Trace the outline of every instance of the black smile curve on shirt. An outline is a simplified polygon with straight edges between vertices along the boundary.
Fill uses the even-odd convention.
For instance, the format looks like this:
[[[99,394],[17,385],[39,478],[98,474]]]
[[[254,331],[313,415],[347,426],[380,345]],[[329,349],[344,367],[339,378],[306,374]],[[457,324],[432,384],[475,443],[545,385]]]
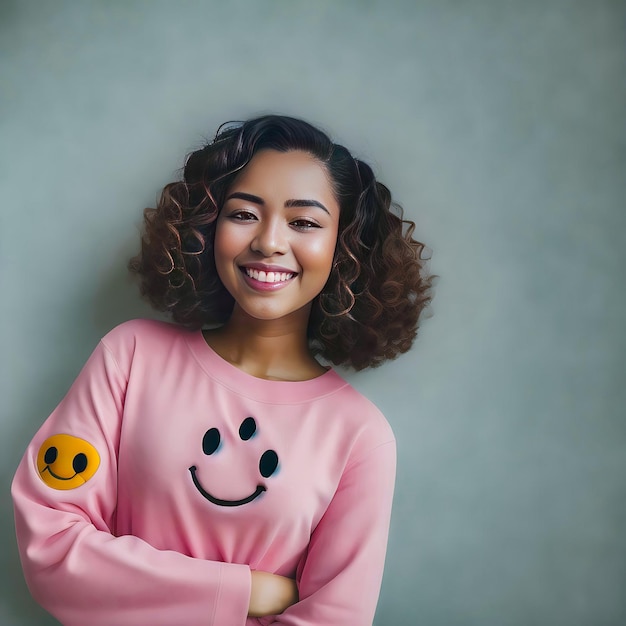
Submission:
[[[226,506],[230,507],[243,505],[252,501],[262,494],[267,488],[259,484],[254,493],[244,499],[236,500],[224,500],[216,498],[206,491],[199,482],[196,475],[196,466],[191,466],[189,470],[191,474],[193,482],[200,494],[208,500],[213,503],[220,506]]]
[[[49,465],[45,465],[47,466],[40,472],[41,476],[46,470],[56,479],[65,481],[72,480],[79,473],[76,473],[72,476],[68,478],[67,477],[63,477],[56,474],[51,470]]]

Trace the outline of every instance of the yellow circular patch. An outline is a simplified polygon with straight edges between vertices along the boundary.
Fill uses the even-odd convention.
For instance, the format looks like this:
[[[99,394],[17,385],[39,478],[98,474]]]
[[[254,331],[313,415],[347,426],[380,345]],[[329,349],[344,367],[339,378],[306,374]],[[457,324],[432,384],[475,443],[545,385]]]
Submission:
[[[84,484],[94,475],[100,464],[100,457],[93,445],[82,439],[66,434],[57,434],[46,439],[40,448],[37,459],[37,465],[40,477],[46,485],[55,489],[64,490],[74,489]]]

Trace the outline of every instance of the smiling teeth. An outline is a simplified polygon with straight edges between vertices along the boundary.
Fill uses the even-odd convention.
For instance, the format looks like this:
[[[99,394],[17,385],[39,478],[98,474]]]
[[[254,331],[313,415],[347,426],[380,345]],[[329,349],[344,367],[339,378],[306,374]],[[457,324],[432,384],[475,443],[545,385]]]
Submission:
[[[249,268],[245,268],[245,273],[250,277],[261,282],[271,283],[284,282],[294,277],[295,273],[285,272],[269,272],[261,271]]]

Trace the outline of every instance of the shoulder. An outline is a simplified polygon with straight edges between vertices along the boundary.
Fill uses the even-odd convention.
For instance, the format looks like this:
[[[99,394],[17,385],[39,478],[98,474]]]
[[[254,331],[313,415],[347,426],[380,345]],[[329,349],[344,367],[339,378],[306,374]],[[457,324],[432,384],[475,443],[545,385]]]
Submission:
[[[120,365],[128,365],[139,354],[148,355],[155,352],[162,352],[166,347],[173,348],[178,344],[185,344],[184,340],[193,332],[181,326],[168,322],[145,319],[133,319],[116,326],[103,337],[100,342],[112,355]]]
[[[372,401],[346,381],[344,386],[333,395],[332,401],[334,406],[340,411],[342,420],[346,428],[353,433],[353,447],[351,456],[355,458],[370,450],[382,445],[390,444],[395,447],[395,438],[392,427],[384,414]]]
[[[101,340],[107,345],[116,345],[120,343],[126,343],[137,341],[162,340],[171,339],[191,332],[183,327],[170,322],[146,319],[134,319],[122,323],[115,327],[104,336]]]
[[[349,383],[347,381],[345,385],[338,393],[337,400],[352,413],[357,413],[361,416],[361,420],[367,423],[371,426],[383,430],[388,430],[391,434],[391,428],[385,416],[379,408],[367,397]]]

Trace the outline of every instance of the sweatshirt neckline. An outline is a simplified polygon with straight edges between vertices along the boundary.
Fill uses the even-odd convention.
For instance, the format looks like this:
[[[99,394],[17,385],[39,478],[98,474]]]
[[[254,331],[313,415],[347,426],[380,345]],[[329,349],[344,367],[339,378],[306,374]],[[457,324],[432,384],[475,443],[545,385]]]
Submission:
[[[191,332],[187,337],[187,343],[191,351],[205,372],[211,377],[238,394],[259,401],[274,404],[290,404],[306,402],[335,392],[348,384],[345,380],[331,368],[326,372],[315,378],[303,381],[276,381],[259,378],[241,370],[223,358],[212,349],[204,338],[202,330]]]

